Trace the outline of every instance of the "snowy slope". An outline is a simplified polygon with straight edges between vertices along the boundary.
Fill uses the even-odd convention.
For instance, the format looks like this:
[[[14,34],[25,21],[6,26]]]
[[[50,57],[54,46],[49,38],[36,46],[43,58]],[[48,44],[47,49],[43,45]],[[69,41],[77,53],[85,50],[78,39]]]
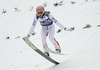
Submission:
[[[0,3],[0,70],[100,70],[100,37],[99,39],[100,33],[100,27],[97,25],[100,25],[100,1],[98,0],[87,0],[89,1],[83,0],[74,0],[70,1],[71,0],[65,0],[63,1],[63,5],[61,6],[54,7],[54,5],[53,4],[57,2],[61,2],[61,0],[57,1],[59,0],[35,0],[1,0]],[[47,11],[48,10],[51,11],[52,15],[60,22],[64,25],[69,28],[71,27],[75,27],[75,30],[68,32],[63,30],[59,33],[55,33],[55,37],[59,42],[61,46],[62,50],[62,52],[68,54],[68,55],[61,56],[59,55],[50,54],[52,58],[56,60],[62,64],[56,66],[45,59],[37,53],[30,48],[22,39],[25,35],[26,36],[29,30],[33,20],[33,18],[35,14],[35,10],[36,6],[42,4],[47,3],[47,7],[45,7]],[[40,33],[41,27],[39,23],[38,22],[35,30],[36,34],[36,35],[30,37],[30,39],[39,49],[43,50],[42,47]],[[48,44],[51,49],[55,49],[54,48],[51,42],[47,39]],[[89,28],[82,29],[88,24],[89,24],[92,26]],[[3,11],[3,9],[8,11],[6,13],[2,13]],[[60,28],[55,25],[56,27],[56,31]],[[74,4],[70,3],[73,1],[76,3]],[[15,8],[19,9],[18,10],[17,12]],[[30,8],[34,7],[33,8],[33,9]],[[9,39],[6,38],[9,37]],[[29,10],[31,9],[32,11]]]

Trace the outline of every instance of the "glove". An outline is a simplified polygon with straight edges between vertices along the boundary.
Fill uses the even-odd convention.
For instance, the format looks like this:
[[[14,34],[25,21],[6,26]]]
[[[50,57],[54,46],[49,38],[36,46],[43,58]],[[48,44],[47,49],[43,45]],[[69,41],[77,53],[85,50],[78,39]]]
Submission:
[[[37,33],[33,32],[32,35],[35,35]]]
[[[27,35],[28,39],[30,36],[31,35]]]

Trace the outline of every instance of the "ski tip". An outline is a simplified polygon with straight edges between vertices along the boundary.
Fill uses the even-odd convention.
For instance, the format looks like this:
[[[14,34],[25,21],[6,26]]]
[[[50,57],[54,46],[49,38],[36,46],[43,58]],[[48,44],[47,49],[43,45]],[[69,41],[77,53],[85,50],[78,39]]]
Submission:
[[[24,40],[25,40],[25,37],[21,38]]]
[[[23,37],[23,39],[26,38],[28,37]]]

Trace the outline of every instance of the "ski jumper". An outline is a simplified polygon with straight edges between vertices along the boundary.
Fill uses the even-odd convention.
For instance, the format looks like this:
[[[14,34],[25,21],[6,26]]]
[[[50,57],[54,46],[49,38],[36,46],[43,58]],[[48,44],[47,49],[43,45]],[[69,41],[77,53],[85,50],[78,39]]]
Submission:
[[[44,48],[44,51],[44,52],[48,52],[45,48],[46,47],[48,47],[46,40],[47,35],[48,36],[50,40],[53,44],[55,47],[55,49],[60,49],[61,50],[60,46],[58,42],[58,40],[57,42],[54,36],[55,32],[55,28],[53,22],[61,28],[64,29],[65,27],[56,20],[50,13],[51,12],[45,11],[43,15],[43,17],[39,17],[36,13],[36,15],[34,19],[30,30],[28,34],[30,36],[34,30],[35,28],[35,26],[37,22],[37,19],[39,21],[42,27],[41,32],[41,39],[42,37],[41,41],[42,39],[42,44]]]

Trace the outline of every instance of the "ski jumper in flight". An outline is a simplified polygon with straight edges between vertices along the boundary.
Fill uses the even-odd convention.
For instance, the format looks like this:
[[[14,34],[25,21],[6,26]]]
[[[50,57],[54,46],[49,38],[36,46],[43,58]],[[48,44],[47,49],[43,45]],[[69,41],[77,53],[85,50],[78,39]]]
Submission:
[[[54,23],[60,27],[61,28],[65,30],[69,30],[67,28],[60,23],[53,17],[49,11],[45,11],[43,6],[38,6],[36,9],[36,14],[33,21],[32,25],[28,34],[27,37],[30,37],[32,33],[32,31],[33,33],[37,22],[38,21],[39,21],[42,27],[41,32],[42,44],[44,49],[44,53],[49,56],[49,52],[48,51],[45,47],[48,47],[46,40],[47,35],[48,36],[50,40],[53,44],[55,48],[55,51],[61,53],[61,48],[58,41],[56,40],[54,36],[55,32],[55,28]]]

